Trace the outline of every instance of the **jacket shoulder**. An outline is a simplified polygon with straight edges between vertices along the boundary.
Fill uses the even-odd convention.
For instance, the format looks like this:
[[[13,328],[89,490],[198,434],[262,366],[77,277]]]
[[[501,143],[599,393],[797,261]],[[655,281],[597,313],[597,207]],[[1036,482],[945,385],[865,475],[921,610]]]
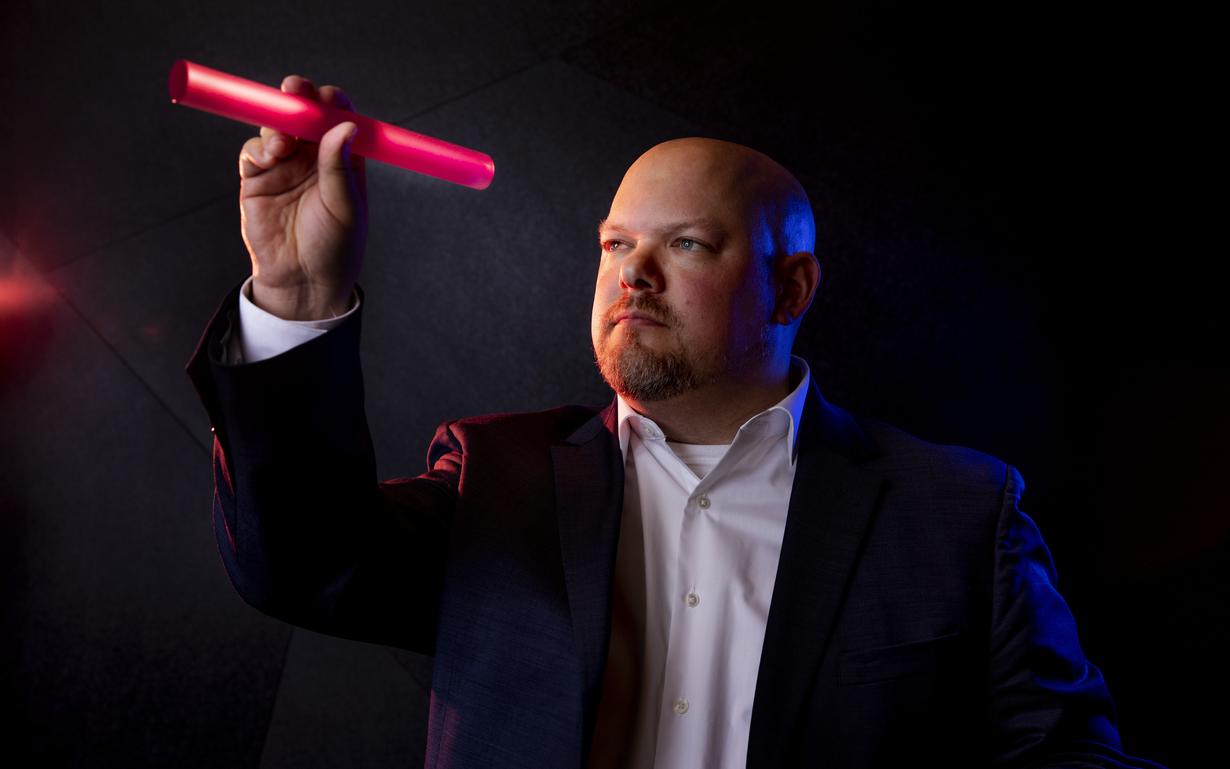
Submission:
[[[999,491],[1004,488],[1010,467],[1004,460],[985,452],[966,446],[933,442],[878,419],[854,414],[855,420],[877,447],[880,453],[873,462],[877,470],[892,478],[910,478],[916,481],[939,486],[954,485]]]
[[[475,440],[486,442],[508,440],[516,441],[520,445],[543,443],[550,445],[561,443],[583,425],[601,413],[604,407],[569,404],[537,411],[494,413],[473,416],[442,422],[441,429],[449,429],[464,445]]]

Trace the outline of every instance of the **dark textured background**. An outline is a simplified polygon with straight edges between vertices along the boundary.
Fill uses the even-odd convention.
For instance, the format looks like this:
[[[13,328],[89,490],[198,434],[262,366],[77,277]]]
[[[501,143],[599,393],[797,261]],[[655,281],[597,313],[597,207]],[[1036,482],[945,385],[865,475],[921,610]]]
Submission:
[[[8,749],[33,751],[47,766],[420,766],[431,659],[300,631],[251,610],[232,591],[217,555],[210,522],[209,424],[182,369],[222,295],[250,272],[238,220],[237,153],[256,129],[168,103],[165,75],[180,57],[273,85],[292,72],[347,89],[362,113],[489,152],[498,162],[494,185],[482,193],[370,163],[371,235],[361,282],[367,292],[363,346],[369,415],[382,477],[418,474],[434,424],[457,415],[609,401],[589,351],[589,312],[598,253],[593,231],[628,163],[657,140],[699,133],[759,147],[798,173],[816,206],[823,284],[797,345],[831,400],[937,441],[974,446],[1019,466],[1029,486],[1024,502],[1050,542],[1087,651],[1117,695],[1127,749],[1181,766],[1201,766],[1226,713],[1227,398],[1230,388],[1212,201],[1193,180],[1214,176],[1205,140],[1211,52],[1199,17],[1109,6],[827,2],[797,8],[768,2],[484,2],[218,3],[5,3],[0,20],[0,467],[6,700],[18,708]],[[1201,712],[1197,694],[1224,704]]]

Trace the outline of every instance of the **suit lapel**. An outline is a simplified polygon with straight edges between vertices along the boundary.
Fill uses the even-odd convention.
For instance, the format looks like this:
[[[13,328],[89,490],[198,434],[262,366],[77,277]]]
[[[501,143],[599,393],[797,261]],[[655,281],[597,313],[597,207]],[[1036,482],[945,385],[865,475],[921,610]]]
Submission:
[[[784,751],[799,721],[815,673],[827,647],[884,483],[880,475],[860,465],[875,454],[874,446],[847,412],[828,403],[812,380],[797,436],[799,454],[757,679],[749,741],[748,767],[784,766]],[[611,592],[622,511],[624,476],[616,423],[615,401],[552,450],[561,553],[581,677],[584,733],[582,756],[589,752],[610,633]]]
[[[611,405],[587,422],[560,445],[552,447],[559,532],[565,579],[581,676],[585,731],[582,748],[588,752],[609,640],[611,593],[623,499],[623,464],[616,431],[616,404],[613,400]]]
[[[848,413],[827,403],[812,380],[798,431],[797,463],[759,668],[749,735],[748,767],[785,766],[784,752],[796,727],[821,659],[829,645],[833,624],[839,613],[884,481],[882,477],[859,465],[876,451]]]

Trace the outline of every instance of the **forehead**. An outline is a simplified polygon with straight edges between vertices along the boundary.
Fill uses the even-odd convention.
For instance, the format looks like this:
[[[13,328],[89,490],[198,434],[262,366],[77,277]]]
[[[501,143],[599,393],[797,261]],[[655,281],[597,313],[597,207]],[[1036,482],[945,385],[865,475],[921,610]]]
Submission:
[[[628,169],[613,199],[606,222],[608,226],[629,229],[662,229],[681,224],[705,225],[712,229],[723,229],[727,235],[747,234],[756,211],[749,205],[747,191],[739,182],[739,174],[730,159],[697,149],[684,147],[669,149],[659,148],[642,156]]]

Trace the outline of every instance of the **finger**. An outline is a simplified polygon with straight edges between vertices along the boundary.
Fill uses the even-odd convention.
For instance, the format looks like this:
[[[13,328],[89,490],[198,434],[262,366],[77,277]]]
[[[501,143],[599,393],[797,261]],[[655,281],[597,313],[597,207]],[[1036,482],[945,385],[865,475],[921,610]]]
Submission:
[[[251,137],[242,147],[239,160],[239,170],[241,178],[247,179],[259,175],[277,163],[277,157],[272,155],[265,143],[260,137]]]
[[[284,92],[297,94],[305,96],[314,100],[318,100],[317,89],[311,80],[298,75],[288,75],[282,80],[281,89]]]
[[[346,226],[354,226],[360,213],[360,207],[365,205],[365,195],[360,191],[356,164],[357,156],[353,156],[346,142],[349,131],[357,126],[354,122],[346,121],[333,127],[322,137],[318,162],[320,196],[323,202],[336,219]]]
[[[262,127],[260,133],[260,137],[264,143],[265,148],[278,157],[283,157],[289,154],[297,145],[298,139],[293,135],[289,134],[266,127]]]
[[[327,84],[319,89],[319,95],[324,103],[342,110],[350,112],[356,112],[353,102],[341,88]],[[360,197],[366,199],[366,179],[365,158],[357,154],[350,154],[349,160],[357,182]]]
[[[319,101],[320,97],[315,85],[309,79],[296,75],[288,75],[281,82],[281,91],[298,95],[314,100]],[[261,126],[260,133],[262,139],[268,140],[280,137],[280,141],[284,142],[285,146],[276,147],[279,151],[289,148],[293,148],[297,142],[296,137],[269,127]]]
[[[318,92],[321,101],[328,105],[347,111],[356,112],[355,108],[351,100],[342,89],[331,85],[327,85],[320,88]]]

